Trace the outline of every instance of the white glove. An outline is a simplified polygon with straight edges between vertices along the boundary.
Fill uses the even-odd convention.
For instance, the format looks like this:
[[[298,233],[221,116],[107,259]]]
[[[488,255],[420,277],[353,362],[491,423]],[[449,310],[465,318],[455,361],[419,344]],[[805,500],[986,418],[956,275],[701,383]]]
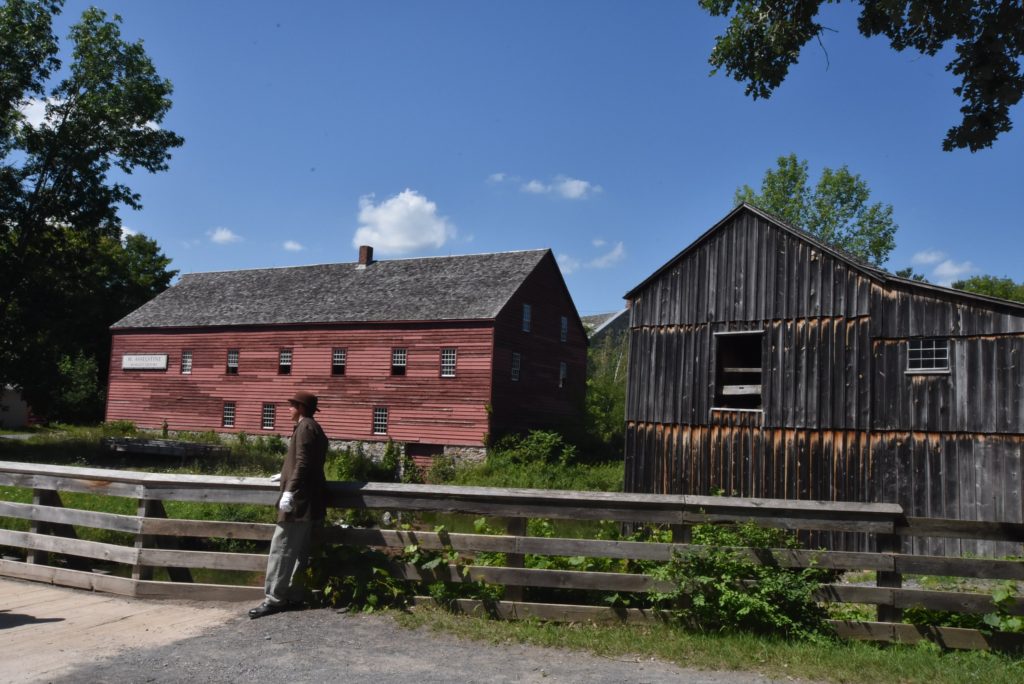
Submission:
[[[292,512],[294,506],[293,505],[294,494],[290,491],[285,491],[282,495],[278,506],[280,511],[287,513]]]
[[[276,482],[280,481],[281,477],[281,476],[280,472],[269,477],[269,481],[272,482]]]

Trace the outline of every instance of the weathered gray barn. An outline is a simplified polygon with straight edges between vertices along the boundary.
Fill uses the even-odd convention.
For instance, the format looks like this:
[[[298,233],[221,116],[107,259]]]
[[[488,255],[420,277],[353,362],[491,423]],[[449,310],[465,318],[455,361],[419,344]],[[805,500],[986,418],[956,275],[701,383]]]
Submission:
[[[864,263],[751,206],[742,204],[626,295],[631,307],[629,384],[626,413],[626,491],[704,494],[719,490],[740,496],[901,503],[911,516],[1023,522],[1021,466],[1024,449],[1024,305],[901,278]],[[993,549],[933,540],[924,547],[939,554]]]

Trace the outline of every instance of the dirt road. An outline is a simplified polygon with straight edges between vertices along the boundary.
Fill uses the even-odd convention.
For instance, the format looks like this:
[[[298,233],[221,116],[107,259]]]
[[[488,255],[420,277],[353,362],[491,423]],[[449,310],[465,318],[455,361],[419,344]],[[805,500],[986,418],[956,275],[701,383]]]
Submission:
[[[772,680],[754,674],[695,671],[660,662],[604,658],[588,654],[513,644],[483,644],[425,630],[406,630],[387,615],[344,615],[328,609],[286,613],[252,621],[245,616],[245,607],[234,604],[203,605],[131,600],[16,581],[0,580],[0,682],[274,682],[333,682],[419,684],[442,682],[573,682],[589,683],[648,682],[655,684],[763,684]]]

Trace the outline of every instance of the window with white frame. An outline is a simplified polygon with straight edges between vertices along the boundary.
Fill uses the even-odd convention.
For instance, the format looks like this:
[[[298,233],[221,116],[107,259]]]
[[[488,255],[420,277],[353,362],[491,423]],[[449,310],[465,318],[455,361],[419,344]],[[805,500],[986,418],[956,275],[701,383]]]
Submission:
[[[560,342],[567,342],[568,330],[568,316],[561,316],[560,323]]]
[[[908,360],[907,371],[913,373],[925,373],[948,372],[950,368],[949,363],[949,340],[945,338],[924,338],[920,339],[913,339],[908,341]]]
[[[235,422],[236,406],[235,402],[224,402],[222,410],[222,427],[230,428],[235,426]]]
[[[347,351],[343,348],[332,348],[331,367],[331,374],[334,376],[340,376],[345,374],[347,358]]]
[[[228,349],[227,355],[226,374],[233,375],[238,374],[239,364],[239,349]]]
[[[407,358],[407,348],[392,348],[391,371],[391,375],[396,376],[402,376],[406,374]]]
[[[567,363],[563,361],[559,365],[559,376],[558,387],[563,388],[567,382],[568,374]]]
[[[278,374],[286,375],[291,373],[292,365],[292,349],[281,349],[279,352],[279,363]]]
[[[524,303],[522,313],[522,332],[530,332],[532,328],[532,305]]]
[[[457,352],[456,348],[442,348],[440,361],[441,363],[441,369],[440,373],[441,377],[455,377],[456,371]]]
[[[193,356],[193,352],[190,350],[183,350],[181,354],[180,371],[181,374],[191,374],[192,370]]]
[[[517,352],[513,352],[511,362],[511,381],[519,381],[521,369],[521,354]]]
[[[373,413],[373,422],[372,426],[373,434],[378,435],[383,435],[387,434],[388,428],[388,407],[375,407]]]
[[[276,414],[276,404],[265,403],[262,407],[262,420],[261,427],[265,430],[272,430],[275,428]]]

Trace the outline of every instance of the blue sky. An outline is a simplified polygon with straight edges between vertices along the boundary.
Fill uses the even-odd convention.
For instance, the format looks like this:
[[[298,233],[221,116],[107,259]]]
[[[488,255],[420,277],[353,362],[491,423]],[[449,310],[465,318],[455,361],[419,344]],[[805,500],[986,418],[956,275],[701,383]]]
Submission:
[[[813,43],[773,98],[754,102],[726,75],[709,76],[708,55],[726,20],[710,17],[694,3],[660,1],[390,2],[101,2],[69,2],[57,28],[61,37],[88,3],[122,15],[125,38],[142,39],[160,74],[174,82],[173,108],[162,125],[186,138],[165,173],[132,177],[145,208],[121,213],[126,226],[156,239],[181,273],[356,260],[356,244],[369,242],[380,258],[476,253],[551,247],[559,259],[578,309],[583,315],[621,308],[621,296],[728,212],[738,185],[757,185],[778,156],[793,153],[809,161],[812,175],[845,164],[869,182],[875,200],[893,204],[900,229],[889,269],[912,265],[938,283],[981,272],[1024,279],[1021,255],[1024,134],[1020,105],[1011,112],[1019,127],[980,153],[940,151],[945,130],[959,121],[954,79],[943,70],[950,54],[932,58],[891,51],[885,39],[863,39],[855,28],[855,7],[826,7],[825,52]]]

